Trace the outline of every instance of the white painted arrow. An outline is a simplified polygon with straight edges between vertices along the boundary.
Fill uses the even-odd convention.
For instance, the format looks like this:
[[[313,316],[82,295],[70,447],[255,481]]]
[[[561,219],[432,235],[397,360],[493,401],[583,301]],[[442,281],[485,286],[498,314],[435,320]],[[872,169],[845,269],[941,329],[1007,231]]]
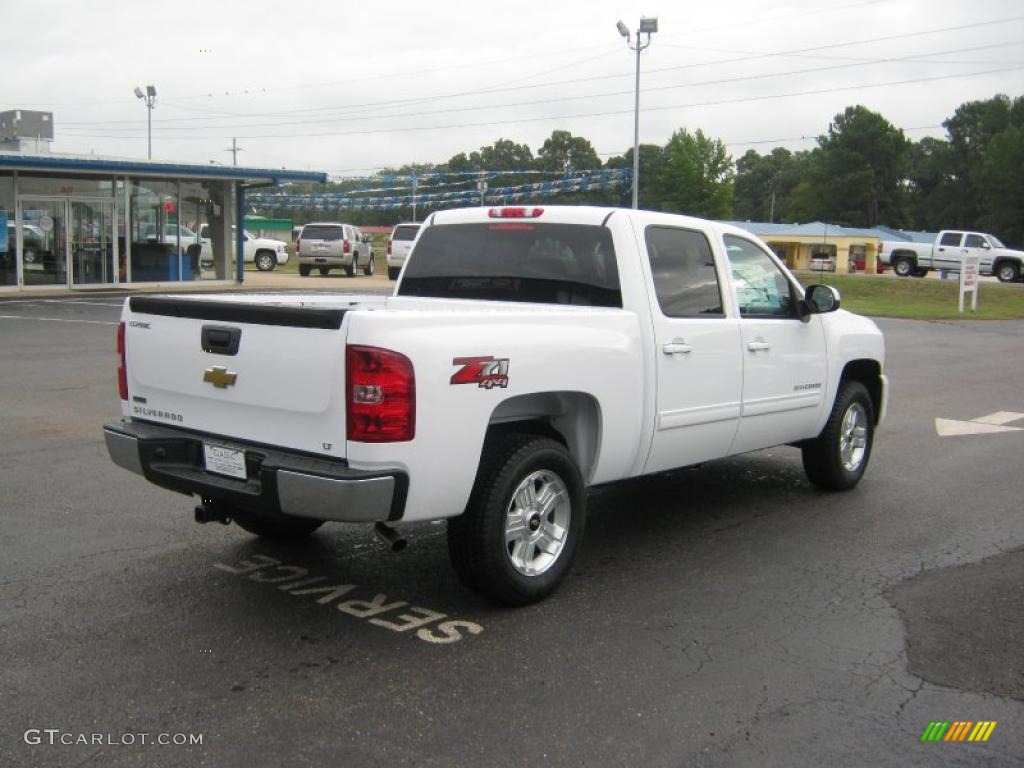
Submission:
[[[1000,411],[969,421],[962,421],[938,418],[934,419],[937,433],[940,437],[1003,433],[1024,431],[1022,427],[1005,426],[1014,421],[1024,419],[1024,413]]]

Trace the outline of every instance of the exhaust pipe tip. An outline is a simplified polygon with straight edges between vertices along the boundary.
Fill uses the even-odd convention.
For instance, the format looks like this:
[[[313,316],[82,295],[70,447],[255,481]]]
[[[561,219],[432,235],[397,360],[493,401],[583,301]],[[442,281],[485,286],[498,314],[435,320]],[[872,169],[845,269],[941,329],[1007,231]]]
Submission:
[[[394,529],[381,522],[377,522],[374,526],[374,530],[378,537],[388,544],[392,551],[396,553],[403,551],[407,546],[407,540],[403,537]]]

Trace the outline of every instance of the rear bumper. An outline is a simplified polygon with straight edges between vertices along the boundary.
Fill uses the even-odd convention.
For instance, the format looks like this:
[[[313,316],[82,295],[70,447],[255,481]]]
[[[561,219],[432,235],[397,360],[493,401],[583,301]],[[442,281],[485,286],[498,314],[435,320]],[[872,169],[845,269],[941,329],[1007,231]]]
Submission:
[[[344,461],[321,459],[298,453],[213,437],[185,430],[132,421],[123,421],[103,426],[109,455],[115,464],[141,475],[160,487],[187,494],[195,494],[243,509],[323,520],[350,522],[396,521],[402,519],[408,488],[408,476],[399,471],[362,471],[349,468]],[[211,473],[204,468],[203,441],[245,452],[247,478],[243,480]]]

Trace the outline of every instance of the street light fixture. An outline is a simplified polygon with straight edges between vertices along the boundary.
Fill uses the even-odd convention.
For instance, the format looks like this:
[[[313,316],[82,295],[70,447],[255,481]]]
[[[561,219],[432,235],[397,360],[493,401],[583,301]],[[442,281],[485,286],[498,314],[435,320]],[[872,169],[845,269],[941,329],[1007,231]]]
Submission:
[[[639,161],[639,107],[640,85],[640,53],[650,45],[652,34],[658,32],[658,21],[656,17],[645,17],[640,19],[639,27],[636,32],[636,41],[633,45],[630,30],[620,19],[616,25],[620,35],[626,39],[628,48],[636,52],[635,87],[634,144],[632,184],[632,209],[638,209]],[[641,34],[646,34],[646,41],[641,42]]]
[[[144,101],[147,107],[147,136],[148,158],[152,160],[152,131],[151,127],[152,111],[155,106],[156,96],[156,90],[154,85],[147,85],[144,93],[140,87],[136,86],[134,90],[135,96]]]

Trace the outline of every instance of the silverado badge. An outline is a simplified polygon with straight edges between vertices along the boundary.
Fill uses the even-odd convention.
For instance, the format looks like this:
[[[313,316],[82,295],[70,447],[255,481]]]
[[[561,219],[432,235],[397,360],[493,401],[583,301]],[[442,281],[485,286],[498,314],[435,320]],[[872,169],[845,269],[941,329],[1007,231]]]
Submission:
[[[203,381],[213,384],[217,388],[225,388],[235,384],[237,377],[237,373],[229,372],[225,367],[219,366],[214,366],[205,370],[203,376]]]

